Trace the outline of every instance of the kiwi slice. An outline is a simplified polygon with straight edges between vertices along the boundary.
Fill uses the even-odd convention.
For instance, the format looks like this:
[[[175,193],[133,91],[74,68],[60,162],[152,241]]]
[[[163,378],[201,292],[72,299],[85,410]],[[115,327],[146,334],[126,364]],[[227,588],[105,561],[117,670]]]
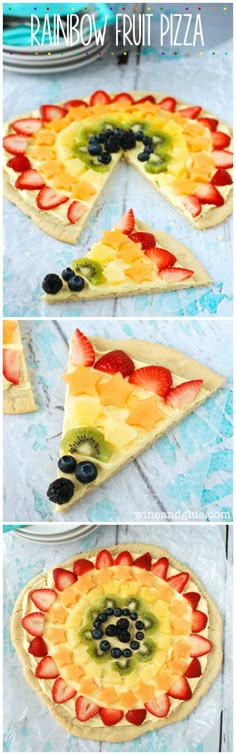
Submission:
[[[139,650],[136,654],[136,659],[137,657],[139,661],[144,662],[148,661],[153,655],[156,648],[155,643],[151,640],[149,639],[144,641]]]
[[[88,641],[92,640],[91,625],[92,624],[86,624],[80,632],[80,635],[79,635],[82,642],[86,644],[88,643]]]
[[[97,663],[107,663],[108,657],[107,659],[107,654],[102,651],[101,651],[99,647],[98,648],[93,645],[89,646],[88,645],[87,651],[91,658]]]
[[[133,671],[135,666],[135,662],[134,658],[129,658],[121,657],[114,662],[112,662],[112,666],[113,670],[118,671],[122,676],[127,675]]]
[[[72,261],[71,265],[76,274],[82,275],[82,277],[85,277],[91,284],[95,286],[104,283],[103,268],[101,264],[97,262],[92,259],[84,257],[85,258],[79,258]]]
[[[61,443],[61,447],[65,454],[72,454],[74,453],[97,459],[102,462],[107,462],[110,458],[113,452],[113,447],[110,443],[106,442],[102,433],[92,426],[90,427],[80,427],[68,430],[62,439]]]
[[[158,131],[153,132],[152,137],[154,146],[159,150],[161,148],[166,150],[167,149],[171,146],[171,137],[163,131]]]
[[[152,153],[149,159],[145,164],[145,171],[146,171],[153,174],[157,174],[163,172],[167,170],[167,166],[170,159],[170,156],[166,154],[165,155],[160,154]]]
[[[151,613],[144,611],[140,616],[141,620],[143,621],[146,632],[149,632],[156,631],[159,625],[159,620]]]
[[[131,612],[138,611],[140,607],[140,601],[138,601],[133,595],[129,596],[127,605]]]

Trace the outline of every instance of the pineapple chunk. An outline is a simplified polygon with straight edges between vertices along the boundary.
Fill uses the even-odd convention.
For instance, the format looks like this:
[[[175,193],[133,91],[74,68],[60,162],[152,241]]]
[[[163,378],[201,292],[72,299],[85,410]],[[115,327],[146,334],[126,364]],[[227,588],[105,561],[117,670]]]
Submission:
[[[143,587],[140,591],[141,596],[145,602],[152,604],[155,604],[156,600],[156,592],[155,590],[151,590],[147,588]]]
[[[86,171],[86,167],[84,163],[78,158],[73,158],[71,159],[67,159],[66,162],[66,166],[67,172],[71,174],[72,176],[77,177],[81,175]]]
[[[122,260],[116,260],[109,262],[104,271],[105,276],[109,283],[114,284],[122,282],[125,280],[125,274],[124,272],[127,267],[128,266],[124,264]]]
[[[130,427],[124,422],[117,422],[114,420],[110,420],[105,424],[104,429],[104,434],[105,440],[112,443],[119,448],[122,448],[128,445],[137,437],[137,433],[134,429]]]
[[[103,416],[103,412],[99,402],[91,398],[86,400],[74,400],[73,403],[71,401],[70,418],[70,428],[71,426],[71,421],[74,420],[74,426],[79,426],[84,427],[91,426],[95,426],[99,417]]]
[[[111,247],[100,242],[93,244],[92,248],[91,246],[91,250],[87,255],[87,257],[91,258],[96,261],[100,262],[101,264],[105,264],[110,262],[111,261],[116,257],[116,253],[115,252]]]

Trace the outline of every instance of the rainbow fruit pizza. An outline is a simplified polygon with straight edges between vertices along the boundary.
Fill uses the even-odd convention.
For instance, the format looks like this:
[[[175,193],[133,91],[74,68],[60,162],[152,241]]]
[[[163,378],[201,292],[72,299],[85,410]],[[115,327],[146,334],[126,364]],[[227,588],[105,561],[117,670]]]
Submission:
[[[110,95],[100,89],[89,98],[68,100],[57,105],[45,104],[26,116],[19,116],[6,123],[4,141],[4,191],[6,196],[47,233],[63,241],[75,244],[90,212],[112,171],[122,157],[145,176],[160,193],[198,229],[214,226],[226,219],[232,211],[232,171],[233,159],[231,130],[227,124],[199,106],[190,106],[170,96],[139,92]]]
[[[31,385],[25,361],[22,342],[17,320],[5,320],[3,324],[3,412],[6,414],[14,414],[31,412],[37,409],[34,399]]]
[[[16,602],[12,619],[12,641],[21,659],[26,678],[56,719],[71,735],[90,739],[114,742],[127,741],[147,732],[178,721],[188,716],[208,690],[220,669],[222,659],[221,618],[217,607],[193,571],[161,548],[140,543],[129,543],[79,554],[68,561],[33,578],[20,594]]]

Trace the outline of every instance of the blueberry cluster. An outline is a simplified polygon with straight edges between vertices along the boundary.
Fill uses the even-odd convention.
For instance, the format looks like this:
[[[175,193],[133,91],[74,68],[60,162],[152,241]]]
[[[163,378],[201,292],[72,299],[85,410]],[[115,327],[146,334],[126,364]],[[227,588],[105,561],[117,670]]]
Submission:
[[[140,141],[140,137],[130,129],[128,131],[121,128],[106,128],[103,132],[90,136],[88,144],[88,151],[91,156],[96,156],[101,164],[109,164],[112,158],[110,154],[119,152],[121,149],[125,151],[132,149],[136,146],[136,141]]]
[[[87,460],[82,461],[78,463],[73,456],[65,455],[60,458],[58,464],[59,470],[65,474],[75,474],[76,479],[83,484],[87,484],[93,482],[97,476],[97,468],[95,464]],[[64,477],[60,477],[49,485],[47,495],[50,500],[60,505],[68,502],[72,497],[74,493],[74,484],[71,480]]]
[[[144,623],[138,619],[138,613],[127,608],[121,609],[108,607],[94,619],[93,624],[92,637],[96,640],[100,641],[99,646],[100,650],[105,653],[111,650],[111,656],[116,659],[122,656],[128,658],[132,656],[132,651],[137,651],[140,647],[140,641],[144,639],[144,627]],[[109,640],[102,638],[107,637],[117,637],[119,643],[130,644],[123,651],[120,647],[112,646]],[[106,624],[110,616],[114,616],[114,619],[119,618],[115,623]]]
[[[149,136],[144,136],[143,132],[139,132],[142,133],[142,138],[140,138],[144,146],[143,151],[138,154],[138,160],[142,162],[149,160],[150,154],[153,153],[154,149],[153,142],[153,138]]]
[[[62,271],[61,277],[56,274],[52,273],[46,275],[42,283],[42,287],[46,294],[54,295],[57,294],[61,289],[63,285],[62,279],[68,283],[68,286],[71,291],[79,292],[83,289],[85,285],[85,281],[83,277],[75,274],[73,270],[69,267]]]

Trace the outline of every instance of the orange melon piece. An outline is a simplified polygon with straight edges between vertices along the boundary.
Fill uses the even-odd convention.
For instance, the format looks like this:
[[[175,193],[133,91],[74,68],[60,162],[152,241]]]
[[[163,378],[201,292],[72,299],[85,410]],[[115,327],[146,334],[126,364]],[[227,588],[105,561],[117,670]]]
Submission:
[[[127,420],[127,424],[134,426],[138,426],[149,432],[153,430],[156,424],[165,418],[165,414],[159,409],[156,398],[155,397],[151,397],[147,399],[142,399],[142,400],[132,397],[128,402],[128,407],[131,411]]]
[[[160,670],[158,674],[156,679],[156,683],[158,688],[166,691],[167,692],[172,686],[178,678],[178,675],[170,673],[169,671],[165,670]]]
[[[178,599],[174,597],[170,602],[170,608],[171,612],[177,616],[182,616],[187,614],[188,612],[188,608],[186,604],[186,601],[182,599]]]
[[[101,243],[102,243],[109,246],[113,249],[115,250],[119,250],[121,246],[127,243],[127,237],[119,229],[110,231],[104,231],[102,236]]]
[[[64,646],[63,646],[59,648],[58,648],[56,652],[53,655],[53,657],[58,666],[65,666],[69,664],[72,664],[73,658],[73,652],[72,652]]]
[[[152,281],[153,279],[154,266],[152,262],[135,261],[125,272],[126,277],[130,278],[136,283],[147,281]]]
[[[97,191],[95,187],[91,185],[88,181],[84,180],[80,181],[72,184],[71,193],[72,191],[72,197],[76,199],[81,200],[88,201]]]
[[[69,385],[71,395],[79,395],[83,394],[90,395],[96,395],[96,387],[97,383],[101,380],[102,376],[99,372],[93,371],[83,365],[79,365],[76,369],[62,376],[62,379],[66,381]]]
[[[114,687],[103,687],[100,691],[99,698],[102,703],[104,703],[109,706],[109,704],[113,703],[117,699],[117,695],[116,691]]]
[[[42,163],[40,167],[41,172],[49,178],[53,177],[59,173],[63,171],[63,164],[58,161],[55,159],[49,159]]]
[[[105,382],[100,382],[97,389],[102,405],[106,406],[108,405],[112,405],[120,407],[123,407],[127,400],[130,395],[134,390],[133,386],[127,381],[123,377],[119,372],[113,376]]]
[[[190,631],[191,627],[190,622],[186,620],[181,617],[175,617],[177,616],[172,614],[170,618],[171,622],[171,627],[172,633],[173,635],[190,634]]]
[[[159,599],[163,599],[165,602],[169,603],[171,599],[175,596],[175,592],[173,588],[169,584],[164,582],[165,581],[160,581],[156,587],[158,600]]]
[[[63,676],[64,676],[66,680],[70,680],[74,682],[80,683],[83,676],[84,676],[85,672],[78,664],[72,663],[73,664],[68,664],[63,671]]]
[[[124,692],[120,695],[119,696],[119,704],[120,704],[122,708],[126,708],[129,710],[133,709],[133,708],[137,702],[137,697],[133,692],[132,690],[127,690],[129,691]]]
[[[180,658],[174,658],[174,659],[167,662],[167,666],[168,670],[171,674],[179,674],[180,676],[184,675],[184,671],[185,672],[187,667],[187,663],[184,659]]]
[[[92,591],[95,585],[95,582],[93,578],[92,574],[88,573],[80,577],[78,581],[78,592],[83,593],[87,594],[91,589]]]
[[[197,182],[193,180],[190,180],[190,178],[182,178],[175,182],[175,187],[179,194],[187,195],[191,194],[195,192],[197,188]]]
[[[213,159],[212,155],[207,152],[203,150],[200,152],[198,152],[192,156],[191,166],[189,170],[190,177],[193,181],[206,183],[210,182],[213,173],[215,169],[214,159]]]
[[[201,135],[203,138],[206,132],[204,125],[200,122],[195,121],[191,120],[186,120],[183,125],[183,133],[191,136],[194,137],[198,135],[200,137]]]
[[[65,630],[54,626],[50,626],[45,628],[44,636],[50,641],[52,641],[55,645],[66,641],[66,637]]]
[[[173,644],[173,653],[174,657],[183,658],[185,658],[189,656],[190,652],[190,640],[181,639],[179,640]]]
[[[46,618],[48,622],[58,624],[63,624],[65,623],[68,616],[68,611],[61,605],[56,605],[58,606],[54,606],[47,611]]]
[[[155,694],[155,686],[153,685],[142,683],[137,689],[136,692],[138,698],[144,703],[148,701],[153,699]]]
[[[132,580],[133,576],[132,574],[129,566],[124,566],[119,569],[118,569],[116,574],[115,575],[116,579],[122,584],[129,580]],[[129,586],[131,593],[132,591],[132,586],[131,585]],[[123,596],[123,591],[122,594]]]
[[[15,337],[17,329],[17,321],[15,320],[5,320],[3,323],[3,344],[10,344],[15,341]]]
[[[124,261],[129,264],[145,256],[142,250],[141,244],[137,244],[132,242],[122,245],[120,248],[117,252],[117,257],[120,258]]]
[[[55,135],[49,131],[45,129],[40,130],[36,132],[33,136],[38,144],[41,145],[52,145],[55,143],[55,139],[56,139]]]
[[[109,578],[109,573],[108,575],[109,568],[108,566],[108,569],[101,569],[96,572],[96,584],[101,585],[106,584]],[[112,574],[111,576],[113,576]]]
[[[151,585],[155,587],[153,576],[152,574],[144,569],[141,569],[134,567],[132,571],[133,571],[133,575],[136,582],[142,586],[151,586]]]
[[[169,614],[169,607],[166,601],[159,599],[155,604],[155,611],[159,618],[167,617]]]
[[[29,152],[29,157],[32,157],[39,161],[47,160],[52,158],[54,154],[54,149],[53,145],[49,146],[47,146],[35,145]]]
[[[97,689],[97,685],[95,681],[91,679],[86,679],[86,678],[83,680],[81,680],[80,687],[80,692],[85,695],[92,695],[95,690]]]
[[[53,187],[56,189],[63,189],[69,192],[70,192],[73,181],[73,177],[69,174],[61,172],[53,176]]]
[[[45,128],[50,131],[52,131],[56,133],[58,133],[68,126],[71,122],[72,118],[71,119],[71,114],[67,113],[67,115],[61,118],[54,119],[49,123],[45,124]]]
[[[62,603],[65,607],[70,606],[74,604],[78,601],[78,590],[75,589],[73,585],[64,590],[60,596],[58,597],[58,601]]]

